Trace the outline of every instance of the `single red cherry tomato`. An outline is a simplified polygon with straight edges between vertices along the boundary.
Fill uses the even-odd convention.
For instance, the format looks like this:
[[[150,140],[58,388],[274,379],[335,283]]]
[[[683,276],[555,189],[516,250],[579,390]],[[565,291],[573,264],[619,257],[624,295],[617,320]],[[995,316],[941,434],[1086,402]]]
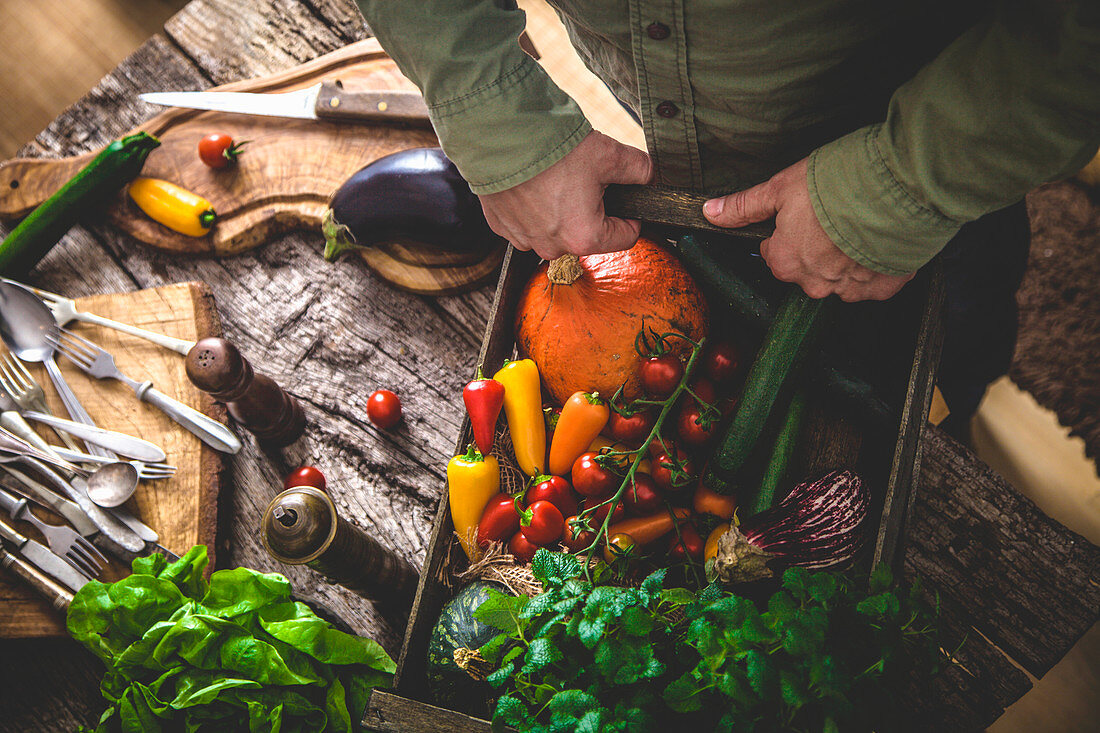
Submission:
[[[679,412],[677,423],[677,435],[681,443],[691,446],[702,446],[709,442],[716,432],[718,420],[716,415],[711,411],[704,420],[700,405],[688,403]]]
[[[231,136],[223,133],[213,133],[199,140],[198,150],[201,161],[209,167],[216,169],[225,168],[235,163],[245,142],[236,144]]]
[[[393,427],[401,420],[401,405],[400,400],[396,394],[389,390],[381,389],[373,392],[368,398],[367,409],[369,420],[381,429],[388,429]]]
[[[561,512],[563,516],[574,516],[578,510],[578,499],[569,483],[565,478],[558,476],[549,476],[545,475],[536,477],[531,487],[527,490],[525,498],[528,505],[543,500],[553,503]]]
[[[736,346],[730,341],[720,340],[722,341],[714,341],[707,345],[701,358],[701,366],[705,374],[718,385],[725,385],[733,381],[738,371],[740,364],[740,355]]]
[[[583,454],[575,461],[571,471],[572,484],[577,493],[587,497],[605,496],[612,492],[621,483],[621,479],[614,473],[600,464],[596,459],[598,454],[590,451]]]
[[[520,517],[515,502],[511,496],[504,494],[496,496],[488,502],[479,521],[476,539],[478,546],[484,549],[493,541],[506,542],[515,534],[519,532],[520,526]]]
[[[564,519],[562,513],[553,503],[544,500],[531,503],[521,516],[520,531],[530,543],[541,546],[546,546],[556,542],[561,538],[564,526]]]
[[[662,501],[662,496],[654,480],[649,474],[639,472],[634,475],[634,482],[626,488],[622,498],[626,505],[628,512],[634,515],[645,515],[653,513],[660,505]]]
[[[530,543],[521,532],[517,532],[508,543],[508,551],[520,562],[530,562],[540,546]]]
[[[641,444],[649,434],[655,421],[655,416],[652,410],[647,409],[628,416],[624,416],[612,411],[606,429],[608,434],[612,439],[633,447]]]
[[[710,404],[714,404],[717,398],[717,392],[714,382],[706,378],[694,378],[689,385],[697,397]],[[695,404],[699,404],[695,399],[688,395],[687,400]]]
[[[679,526],[679,538],[673,533],[670,542],[668,553],[673,559],[682,560],[688,557],[698,561],[703,557],[704,542],[693,525],[688,522]]]
[[[634,553],[636,544],[633,538],[629,534],[620,532],[612,535],[607,539],[607,543],[604,549],[604,559],[609,565],[619,561],[627,561],[632,558]]]
[[[580,519],[576,516],[570,516],[565,520],[563,534],[563,541],[572,552],[579,552],[589,547],[593,542],[595,538],[595,533],[589,530],[583,529],[578,530],[575,525]]]
[[[680,470],[676,470],[676,465],[659,445],[652,461],[651,474],[658,487],[665,491],[678,491],[694,483],[695,473],[693,463],[688,455],[673,444],[668,445],[680,466]]]
[[[326,489],[327,483],[325,477],[321,471],[313,466],[302,466],[290,473],[284,480],[284,490],[302,486],[309,486],[314,487],[322,491]]]
[[[626,508],[624,504],[621,500],[615,505],[615,510],[611,512],[611,504],[604,504],[600,506],[609,496],[602,497],[593,497],[585,498],[581,503],[581,511],[583,512],[590,507],[597,507],[592,513],[588,515],[590,524],[597,528],[602,525],[609,512],[610,512],[612,513],[611,524],[615,524],[625,518]]]
[[[683,364],[675,354],[668,353],[660,356],[650,357],[643,361],[639,369],[642,386],[646,393],[655,398],[664,398],[671,394],[679,384],[683,376],[684,370]]]

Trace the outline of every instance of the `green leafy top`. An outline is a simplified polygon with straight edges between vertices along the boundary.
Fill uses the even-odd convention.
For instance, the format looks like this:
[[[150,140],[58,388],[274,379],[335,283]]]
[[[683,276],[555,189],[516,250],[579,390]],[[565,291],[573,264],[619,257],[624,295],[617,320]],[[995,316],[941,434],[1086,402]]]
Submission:
[[[637,588],[595,585],[582,578],[580,564],[572,556],[539,549],[531,564],[546,591],[531,599],[492,592],[474,616],[503,632],[480,650],[496,667],[487,680],[501,692],[493,718],[494,727],[510,726],[537,733],[572,731],[644,731],[698,724],[704,730],[869,730],[889,710],[890,688],[898,673],[917,665],[927,674],[943,661],[934,627],[934,613],[921,603],[919,587],[903,593],[885,567],[876,570],[868,586],[839,575],[791,569],[784,574],[781,587],[762,603],[737,596],[711,584],[698,593],[682,588],[664,588],[665,570],[657,570]]]
[[[107,669],[100,690],[109,704],[96,731],[226,730],[357,731],[358,719],[372,687],[389,684],[396,664],[376,642],[337,631],[302,603],[291,600],[289,582],[281,575],[260,573],[243,568],[214,572],[208,583],[202,574],[207,564],[206,547],[196,546],[174,564],[159,554],[133,560],[133,574],[112,584],[90,581],[74,597],[67,618],[69,633],[106,663]]]

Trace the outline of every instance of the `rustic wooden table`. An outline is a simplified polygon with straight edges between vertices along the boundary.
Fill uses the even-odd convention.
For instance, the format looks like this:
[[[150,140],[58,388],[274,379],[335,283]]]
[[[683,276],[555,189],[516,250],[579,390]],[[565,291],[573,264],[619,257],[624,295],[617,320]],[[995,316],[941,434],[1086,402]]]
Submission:
[[[310,570],[279,565],[264,552],[256,521],[289,469],[303,462],[323,466],[340,512],[419,566],[423,559],[435,507],[444,482],[443,468],[462,423],[461,386],[472,373],[492,297],[492,287],[444,299],[413,296],[385,287],[359,262],[324,263],[319,232],[298,232],[231,259],[185,259],[152,250],[104,226],[76,227],[31,274],[32,283],[71,295],[132,290],[197,279],[211,287],[228,338],[305,405],[310,424],[306,437],[284,451],[264,450],[246,433],[244,450],[232,460],[222,508],[221,563],[286,573],[302,596],[321,601],[345,618],[357,632],[378,639],[396,658],[403,630],[389,627],[368,601],[328,584]],[[1063,656],[1073,643],[1100,618],[1100,549],[1048,519],[960,445],[931,427],[923,442],[923,460],[906,535],[905,569],[939,594],[950,643],[966,637],[953,668],[911,702],[919,707],[941,710],[945,729],[972,730],[985,727]],[[285,69],[368,35],[352,0],[194,0],[151,39],[21,151],[22,156],[64,156],[95,149],[158,111],[136,99],[137,93],[153,89],[197,89]],[[4,641],[0,647],[0,731],[71,730],[78,724],[94,724],[103,706],[98,694],[99,662],[69,640]],[[376,430],[365,417],[365,396],[381,385],[398,391],[405,405],[405,424],[390,433]]]

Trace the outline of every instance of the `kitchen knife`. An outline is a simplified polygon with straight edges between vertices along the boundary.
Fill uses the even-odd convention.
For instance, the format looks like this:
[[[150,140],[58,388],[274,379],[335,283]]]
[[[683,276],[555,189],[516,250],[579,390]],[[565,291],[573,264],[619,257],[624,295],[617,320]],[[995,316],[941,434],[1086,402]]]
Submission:
[[[380,90],[352,92],[344,90],[339,81],[330,82],[326,81],[304,89],[283,93],[212,92],[162,92],[141,94],[140,99],[153,104],[232,113],[342,122],[387,122],[426,127],[430,127],[427,107],[420,93],[414,91]]]
[[[57,580],[75,592],[81,588],[89,580],[67,562],[43,545],[22,535],[4,519],[0,518],[0,537],[12,544],[19,556],[35,567]]]

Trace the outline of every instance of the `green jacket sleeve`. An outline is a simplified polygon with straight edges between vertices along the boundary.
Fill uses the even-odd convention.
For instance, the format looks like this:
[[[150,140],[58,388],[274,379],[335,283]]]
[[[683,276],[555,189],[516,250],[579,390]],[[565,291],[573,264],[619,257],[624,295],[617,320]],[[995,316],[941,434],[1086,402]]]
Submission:
[[[1087,0],[1078,3],[1036,2],[1005,2],[997,13],[962,35],[893,95],[884,123],[862,128],[815,151],[809,161],[809,188],[816,213],[826,232],[843,252],[870,269],[889,274],[910,273],[931,259],[965,223],[1019,200],[1039,184],[1071,176],[1088,161],[1100,145],[1100,4]]]
[[[528,180],[570,152],[591,129],[578,105],[552,82],[540,65],[519,48],[518,37],[525,25],[525,14],[506,0],[357,0],[370,28],[404,74],[421,89],[442,147],[478,195],[498,192]]]

